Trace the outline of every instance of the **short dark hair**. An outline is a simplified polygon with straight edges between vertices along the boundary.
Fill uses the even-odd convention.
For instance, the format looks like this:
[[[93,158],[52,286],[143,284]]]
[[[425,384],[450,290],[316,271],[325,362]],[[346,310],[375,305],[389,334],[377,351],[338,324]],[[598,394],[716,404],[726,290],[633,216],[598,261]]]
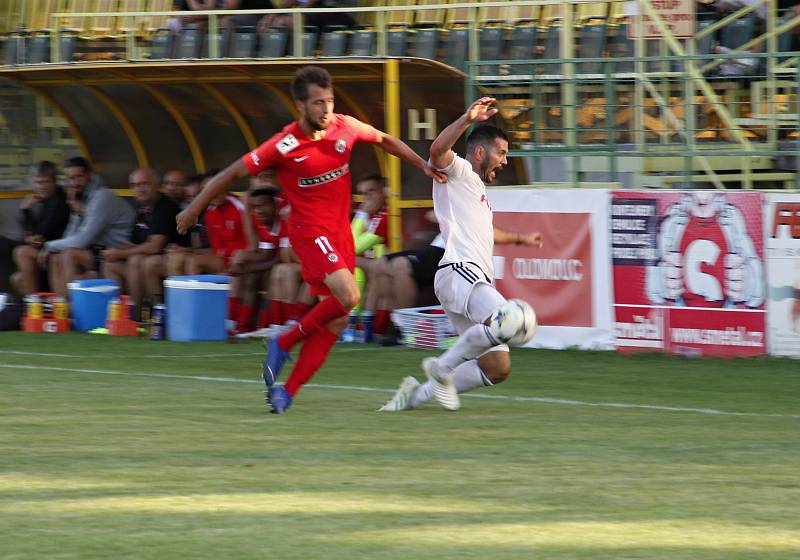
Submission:
[[[57,171],[55,163],[45,160],[41,160],[36,163],[32,166],[30,171],[32,176],[45,176],[55,180],[57,176]]]
[[[85,172],[92,172],[92,167],[90,163],[83,157],[78,156],[67,159],[64,164],[64,168],[75,167],[79,167],[83,168]]]
[[[387,181],[385,177],[378,173],[374,173],[363,176],[357,180],[355,184],[357,185],[360,183],[368,181],[376,181],[380,183],[382,187],[387,187]]]
[[[259,188],[249,192],[249,197],[267,196],[274,204],[276,193],[275,189],[269,188]]]
[[[318,66],[305,66],[297,71],[291,84],[291,93],[294,100],[301,101],[305,101],[309,98],[308,89],[308,85],[313,84],[324,89],[331,88],[332,84],[332,78],[328,71]]]
[[[187,180],[187,184],[199,183],[202,182],[205,177],[205,174],[197,174],[190,176]]]
[[[467,138],[466,142],[467,152],[471,152],[477,145],[482,145],[486,146],[492,143],[497,139],[501,139],[507,142],[509,141],[505,132],[501,129],[492,125],[481,125],[474,128]]]

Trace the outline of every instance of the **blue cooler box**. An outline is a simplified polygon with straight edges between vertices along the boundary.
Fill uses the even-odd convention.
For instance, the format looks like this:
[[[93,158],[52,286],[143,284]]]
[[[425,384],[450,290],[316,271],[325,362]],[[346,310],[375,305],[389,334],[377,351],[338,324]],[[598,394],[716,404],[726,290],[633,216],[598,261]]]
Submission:
[[[120,296],[120,288],[116,281],[108,279],[90,279],[72,282],[67,285],[70,292],[70,300],[73,328],[78,331],[86,331],[105,326],[109,301]]]
[[[227,340],[226,321],[230,277],[221,275],[199,275],[197,276],[171,276],[164,281],[166,310],[166,333],[169,341]]]

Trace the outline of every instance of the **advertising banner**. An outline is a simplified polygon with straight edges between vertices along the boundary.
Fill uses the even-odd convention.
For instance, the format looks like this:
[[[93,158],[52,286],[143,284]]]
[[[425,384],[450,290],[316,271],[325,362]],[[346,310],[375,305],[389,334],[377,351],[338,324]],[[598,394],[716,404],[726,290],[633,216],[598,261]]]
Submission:
[[[767,194],[767,202],[764,206],[764,217],[767,258],[768,296],[767,309],[769,350],[770,354],[776,355],[800,357],[800,194],[776,194]]]
[[[611,303],[611,283],[608,229],[609,191],[584,191],[553,189],[515,189],[489,188],[488,195],[494,214],[494,224],[501,229],[514,232],[540,231],[543,238],[543,248],[535,248],[512,245],[496,245],[494,262],[497,287],[505,297],[525,299],[534,307],[540,327],[530,346],[554,348],[612,349],[614,340]]]
[[[765,328],[765,282],[762,219],[762,194],[698,191],[682,192],[653,192],[615,191],[613,195],[611,209],[611,236],[617,344],[621,350],[648,349],[688,355],[745,356],[762,354],[766,351]]]

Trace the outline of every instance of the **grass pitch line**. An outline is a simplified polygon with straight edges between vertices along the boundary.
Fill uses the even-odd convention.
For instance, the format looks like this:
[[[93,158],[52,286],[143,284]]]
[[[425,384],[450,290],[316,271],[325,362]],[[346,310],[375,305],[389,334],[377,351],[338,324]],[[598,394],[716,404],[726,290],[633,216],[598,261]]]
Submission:
[[[624,409],[639,409],[668,412],[689,413],[724,416],[757,417],[787,418],[800,419],[800,414],[766,413],[734,412],[708,408],[676,407],[670,406],[626,403],[594,402],[565,399],[482,394],[478,393],[466,393],[461,397],[519,402],[532,402],[558,405]],[[236,383],[263,385],[263,381],[239,378],[173,374],[149,372],[130,372],[76,368],[6,364],[0,363],[0,369],[14,369],[37,370],[133,377],[138,377]],[[371,387],[329,384],[317,384],[313,383],[304,386],[308,388],[315,388],[392,394],[396,389],[375,388]]]

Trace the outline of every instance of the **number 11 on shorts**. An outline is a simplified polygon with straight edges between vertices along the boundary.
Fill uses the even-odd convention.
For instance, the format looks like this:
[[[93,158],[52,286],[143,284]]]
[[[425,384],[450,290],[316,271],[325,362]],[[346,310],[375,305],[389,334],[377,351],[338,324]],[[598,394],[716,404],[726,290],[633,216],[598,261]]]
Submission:
[[[329,241],[326,235],[315,238],[314,242],[318,245],[322,252],[326,255],[335,252]]]

